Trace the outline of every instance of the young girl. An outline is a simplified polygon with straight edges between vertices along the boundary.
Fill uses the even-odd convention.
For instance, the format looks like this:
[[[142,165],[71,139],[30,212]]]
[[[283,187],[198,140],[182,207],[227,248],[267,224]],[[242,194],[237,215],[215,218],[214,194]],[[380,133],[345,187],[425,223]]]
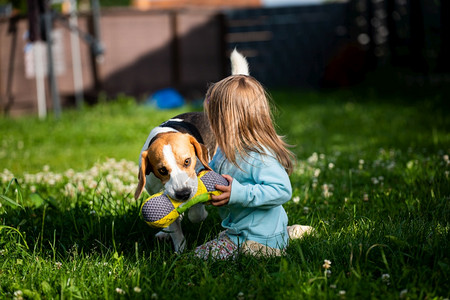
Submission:
[[[223,259],[236,256],[240,252],[256,255],[281,255],[288,244],[289,237],[287,225],[287,215],[282,205],[290,199],[292,194],[291,184],[288,176],[293,168],[294,154],[287,149],[287,145],[276,132],[273,123],[267,94],[259,82],[249,75],[245,59],[235,51],[231,58],[233,68],[233,55],[238,55],[237,59],[241,61],[241,75],[232,75],[211,86],[207,92],[204,107],[218,144],[218,149],[210,164],[212,169],[225,177],[229,181],[229,186],[215,186],[222,191],[221,195],[212,197],[212,205],[219,207],[219,213],[222,219],[222,225],[226,230],[221,233],[218,238],[196,248],[195,255],[205,259],[209,257]],[[297,225],[296,230],[303,230]],[[245,64],[242,71],[243,61]]]

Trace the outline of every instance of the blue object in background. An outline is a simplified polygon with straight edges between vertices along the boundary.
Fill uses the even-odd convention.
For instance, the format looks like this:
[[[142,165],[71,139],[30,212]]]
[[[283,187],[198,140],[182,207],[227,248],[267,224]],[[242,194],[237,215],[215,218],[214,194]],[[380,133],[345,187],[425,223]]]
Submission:
[[[167,88],[159,90],[154,93],[147,99],[146,103],[154,106],[160,109],[169,109],[181,107],[185,104],[184,98],[182,96],[178,91],[173,88]]]

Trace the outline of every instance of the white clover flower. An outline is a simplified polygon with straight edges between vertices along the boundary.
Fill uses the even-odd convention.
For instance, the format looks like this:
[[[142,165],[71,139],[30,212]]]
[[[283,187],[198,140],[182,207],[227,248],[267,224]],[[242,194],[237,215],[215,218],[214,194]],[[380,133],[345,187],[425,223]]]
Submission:
[[[76,189],[74,185],[70,183],[68,183],[64,186],[64,190],[63,193],[65,196],[74,197],[76,194]]]
[[[330,287],[331,289],[335,289],[338,287],[334,284],[331,284]]]
[[[317,163],[318,159],[318,154],[315,152],[307,159],[308,163],[313,164]]]
[[[304,209],[303,210],[304,214],[308,214],[310,210],[310,208],[306,206],[302,208]]]
[[[239,292],[237,296],[237,298],[238,300],[242,300],[245,299],[244,293],[243,292]]]
[[[364,164],[365,163],[363,159],[361,159],[360,158],[358,167],[361,171],[362,168],[363,170]]]
[[[109,159],[102,163],[98,163],[88,170],[83,172],[75,172],[72,168],[60,174],[51,172],[48,165],[43,166],[43,171],[33,174],[25,173],[22,178],[18,178],[19,183],[25,185],[33,193],[37,191],[39,186],[44,184],[54,186],[58,184],[62,184],[61,193],[68,197],[74,197],[78,194],[85,195],[94,191],[98,195],[107,193],[112,196],[125,196],[128,201],[132,202],[135,198],[129,197],[136,188],[137,184],[134,172],[137,168],[137,164],[133,162],[122,160],[119,162],[113,159]],[[1,182],[6,183],[10,181],[15,176],[5,168],[0,175]]]
[[[333,195],[332,190],[334,189],[333,185],[323,184],[322,187],[322,193],[325,198],[328,198],[332,196]]]
[[[95,177],[96,177],[100,174],[100,170],[99,170],[98,166],[95,166],[93,167],[88,171],[89,173],[90,174]]]
[[[78,183],[76,189],[78,190],[76,191],[83,192],[85,191],[85,188],[83,184],[82,183]]]
[[[401,299],[402,299],[406,297],[408,292],[408,290],[406,289],[404,289],[400,292],[399,297]]]
[[[334,168],[335,167],[334,163],[330,162],[328,165],[328,167],[330,170]]]
[[[61,269],[62,265],[62,263],[60,262],[55,262],[55,266],[57,269]]]
[[[384,283],[389,284],[390,282],[390,275],[386,273],[384,274],[382,274],[381,278]]]
[[[321,170],[319,169],[315,169],[313,175],[315,178],[319,177],[319,176],[321,172]]]
[[[303,165],[301,166],[300,166],[295,169],[295,173],[299,175],[303,175],[305,173],[305,169]]]
[[[363,201],[367,202],[368,200],[369,202],[369,197],[367,193],[366,192],[363,196]]]
[[[123,295],[125,294],[125,291],[118,287],[115,289],[116,293]]]
[[[387,165],[386,169],[389,170],[391,170],[395,168],[396,164],[396,163],[392,161],[392,162],[389,163],[389,165]]]
[[[339,293],[340,296],[345,296],[346,295],[346,291],[344,290],[340,290]]]
[[[67,177],[71,177],[75,175],[75,171],[73,169],[69,169],[63,174]]]
[[[331,270],[328,269],[325,271],[327,278],[330,278],[332,273]]]
[[[89,189],[94,189],[98,186],[98,182],[94,180],[89,180],[87,184],[87,185]]]
[[[444,161],[449,162],[449,154],[448,156],[447,154],[443,156]]]
[[[292,201],[297,204],[298,202],[299,204],[300,198],[299,196],[298,196],[296,196],[292,198]]]
[[[376,185],[380,182],[379,181],[376,177],[372,177],[371,180],[374,185]]]
[[[158,294],[156,293],[152,293],[151,297],[150,298],[150,299],[155,300],[159,299],[158,298]]]
[[[137,287],[133,287],[135,288],[133,289],[135,293],[140,293],[142,291],[140,287],[136,286]]]
[[[18,290],[14,292],[14,296],[13,299],[16,300],[22,300],[23,298],[23,292],[20,290]]]
[[[326,259],[324,261],[323,267],[324,269],[328,269],[331,268],[331,261]]]
[[[3,169],[3,173],[2,171],[1,176],[2,183],[8,183],[11,179],[15,177],[13,173],[7,169]]]

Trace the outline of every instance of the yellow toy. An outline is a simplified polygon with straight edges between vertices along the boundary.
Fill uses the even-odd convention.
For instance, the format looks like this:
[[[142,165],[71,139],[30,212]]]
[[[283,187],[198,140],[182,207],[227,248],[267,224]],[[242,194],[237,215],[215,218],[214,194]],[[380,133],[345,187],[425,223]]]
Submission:
[[[153,227],[165,228],[171,224],[184,212],[195,204],[211,200],[211,195],[219,195],[223,193],[215,189],[215,184],[228,186],[229,184],[225,178],[219,174],[212,171],[205,170],[198,173],[198,187],[197,192],[192,198],[185,202],[176,201],[161,192],[151,196],[144,202],[141,208],[142,215],[146,223]]]

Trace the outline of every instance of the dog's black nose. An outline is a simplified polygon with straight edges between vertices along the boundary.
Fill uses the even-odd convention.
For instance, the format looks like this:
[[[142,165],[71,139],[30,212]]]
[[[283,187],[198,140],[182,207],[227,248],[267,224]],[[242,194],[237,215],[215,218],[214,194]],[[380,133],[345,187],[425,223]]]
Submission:
[[[175,193],[175,197],[176,195],[177,200],[183,200],[181,201],[188,200],[191,194],[191,190],[188,188],[183,188],[179,190],[178,189]]]

